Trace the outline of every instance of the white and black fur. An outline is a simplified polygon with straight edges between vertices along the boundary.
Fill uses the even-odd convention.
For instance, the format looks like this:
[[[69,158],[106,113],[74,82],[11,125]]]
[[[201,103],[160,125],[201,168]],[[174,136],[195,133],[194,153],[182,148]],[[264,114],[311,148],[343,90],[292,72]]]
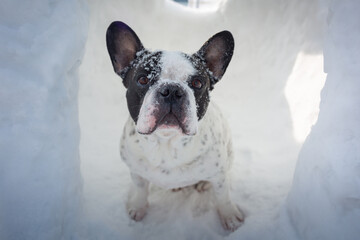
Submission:
[[[232,202],[229,195],[229,184],[228,173],[233,157],[231,138],[227,125],[220,111],[209,99],[210,92],[223,75],[232,57],[234,45],[234,41],[230,32],[226,31],[218,33],[209,39],[197,53],[190,55],[179,52],[157,51],[153,52],[145,49],[135,32],[128,26],[121,22],[113,22],[109,27],[106,35],[107,47],[115,72],[120,75],[127,90],[126,97],[130,116],[124,128],[120,150],[123,161],[127,164],[136,187],[135,196],[127,205],[130,217],[139,222],[146,214],[149,182],[167,189],[174,189],[194,185],[206,188],[211,184],[215,194],[217,203],[216,207],[222,224],[225,229],[234,231],[243,223],[244,217],[242,213]]]

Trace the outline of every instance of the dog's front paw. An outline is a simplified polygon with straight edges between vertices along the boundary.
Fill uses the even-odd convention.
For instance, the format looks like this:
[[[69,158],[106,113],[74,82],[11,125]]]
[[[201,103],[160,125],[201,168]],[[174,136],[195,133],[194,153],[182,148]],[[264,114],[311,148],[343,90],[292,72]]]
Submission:
[[[146,206],[138,207],[132,206],[128,206],[127,210],[128,210],[129,217],[133,220],[137,221],[141,221],[145,216],[147,212],[148,204],[144,205]]]
[[[128,209],[128,213],[130,218],[136,221],[141,221],[145,216],[147,212],[147,207],[142,207],[144,208],[134,209]]]
[[[127,210],[130,218],[136,221],[141,221],[145,216],[147,212],[148,206],[149,206],[147,202],[142,199],[136,199],[132,201],[128,201],[127,206]]]
[[[218,212],[220,219],[222,225],[225,230],[230,231],[234,231],[241,226],[244,222],[244,215],[239,208],[233,205],[233,204],[229,204],[227,205],[218,207]]]

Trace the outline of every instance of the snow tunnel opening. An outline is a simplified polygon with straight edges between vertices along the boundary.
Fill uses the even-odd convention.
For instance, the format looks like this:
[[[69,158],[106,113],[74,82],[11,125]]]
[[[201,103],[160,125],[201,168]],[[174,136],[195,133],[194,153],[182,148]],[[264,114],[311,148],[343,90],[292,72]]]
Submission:
[[[190,10],[201,11],[199,12],[213,11],[217,11],[218,9],[225,0],[170,0],[176,3],[180,7],[184,7]]]
[[[301,50],[297,56],[293,67],[285,86],[284,93],[290,109],[293,130],[293,136],[298,143],[302,144],[311,131],[311,127],[316,123],[319,113],[320,97],[320,93],[325,83],[326,77],[326,73],[322,72],[323,66],[323,54],[310,54]]]

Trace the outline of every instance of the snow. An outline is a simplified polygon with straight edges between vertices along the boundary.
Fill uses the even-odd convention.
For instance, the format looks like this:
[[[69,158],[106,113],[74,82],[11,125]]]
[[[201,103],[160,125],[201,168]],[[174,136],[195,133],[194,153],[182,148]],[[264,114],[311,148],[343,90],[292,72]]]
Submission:
[[[330,5],[327,33],[324,50],[325,71],[328,73],[325,86],[321,94],[320,112],[318,122],[313,128],[300,153],[296,169],[293,185],[288,197],[286,206],[289,217],[300,239],[358,239],[360,235],[359,223],[360,217],[360,135],[359,123],[360,119],[360,110],[357,106],[360,101],[359,91],[360,87],[359,77],[360,73],[359,47],[360,37],[360,16],[358,12],[360,8],[360,3],[355,1],[332,1]]]
[[[0,239],[260,239],[356,239],[360,234],[357,224],[360,220],[359,131],[360,112],[356,107],[359,100],[359,2],[348,0],[301,0],[258,0],[223,0],[217,10],[201,11],[187,8],[168,0],[51,1],[5,1],[0,2],[0,109]],[[151,186],[148,216],[140,223],[131,222],[124,207],[132,186],[129,171],[120,158],[119,149],[120,136],[128,114],[122,81],[114,72],[106,49],[105,36],[107,27],[113,20],[120,20],[132,26],[146,48],[195,53],[209,37],[222,30],[231,30],[235,39],[235,52],[226,73],[211,93],[211,100],[219,105],[232,130],[235,159],[232,171],[232,198],[246,214],[245,224],[232,234],[223,230],[213,206],[211,191],[200,194],[193,189],[174,192]]]
[[[56,2],[42,0],[29,2],[23,1],[2,1],[0,9],[0,79],[1,83],[0,94],[0,208],[0,239],[53,239],[68,238],[75,235],[81,210],[81,193],[82,181],[80,173],[79,143],[80,131],[78,119],[77,93],[78,89],[78,69],[83,56],[88,17],[86,5],[81,1],[68,1]]]

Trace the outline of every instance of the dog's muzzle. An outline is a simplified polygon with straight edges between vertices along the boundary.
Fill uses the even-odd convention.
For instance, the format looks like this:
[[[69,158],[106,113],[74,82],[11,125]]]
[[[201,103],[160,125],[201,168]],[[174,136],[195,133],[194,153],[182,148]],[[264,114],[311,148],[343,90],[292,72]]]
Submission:
[[[157,129],[166,130],[178,130],[187,135],[194,135],[193,127],[191,127],[192,117],[189,100],[189,93],[180,84],[174,83],[163,83],[153,90],[152,97],[146,100],[153,102],[151,104],[147,103],[143,103],[146,105],[150,105],[152,107],[144,107],[144,113],[140,114],[138,132],[144,134],[150,134]]]

